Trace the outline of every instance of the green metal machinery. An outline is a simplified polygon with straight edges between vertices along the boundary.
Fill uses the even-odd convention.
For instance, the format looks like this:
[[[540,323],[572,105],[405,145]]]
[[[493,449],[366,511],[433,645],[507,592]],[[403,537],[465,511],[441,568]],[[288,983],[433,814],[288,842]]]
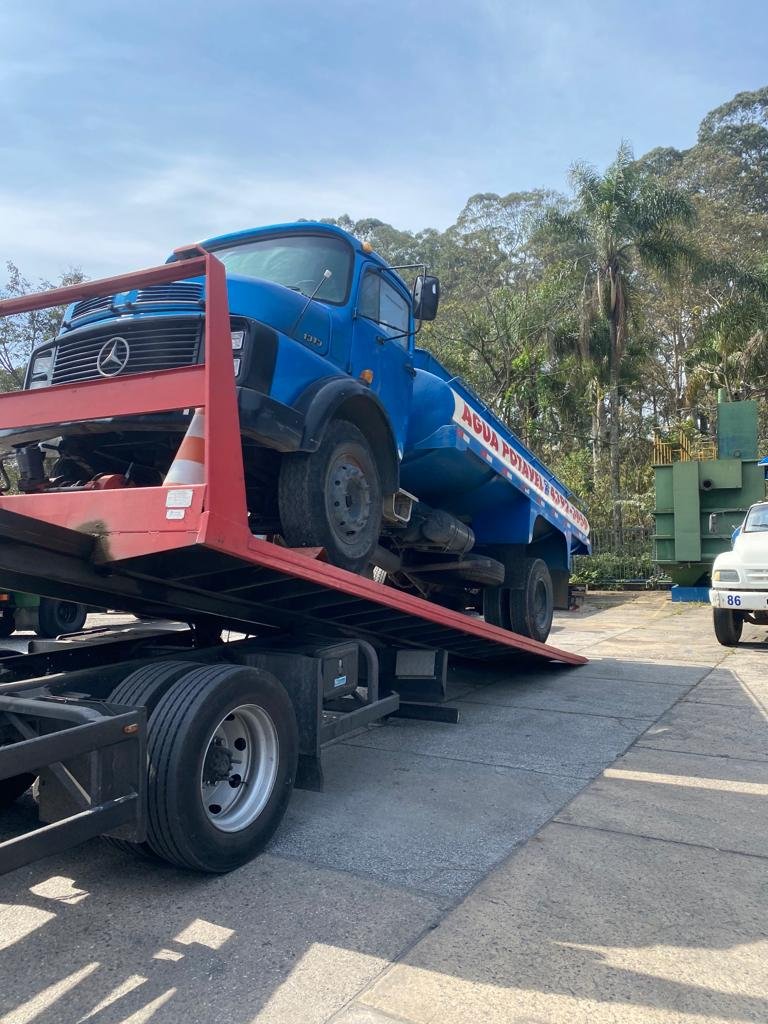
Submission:
[[[765,498],[765,467],[758,463],[758,407],[755,401],[730,402],[718,400],[716,442],[704,437],[692,442],[683,432],[675,442],[657,438],[654,444],[655,510],[654,561],[680,586],[705,585],[715,556],[730,547],[731,532],[741,523],[748,506]],[[715,533],[709,533],[709,516],[717,512]]]

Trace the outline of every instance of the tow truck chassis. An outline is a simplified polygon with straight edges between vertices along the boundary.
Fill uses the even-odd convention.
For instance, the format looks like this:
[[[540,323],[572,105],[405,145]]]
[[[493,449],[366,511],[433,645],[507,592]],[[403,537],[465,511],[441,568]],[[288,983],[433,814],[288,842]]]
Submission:
[[[446,655],[481,661],[542,660],[578,665],[586,660],[325,564],[319,550],[290,550],[252,535],[248,523],[224,269],[211,254],[193,248],[178,252],[178,262],[120,277],[0,302],[0,316],[204,274],[206,278],[205,358],[199,365],[0,396],[0,430],[46,428],[67,421],[195,409],[204,412],[204,484],[3,495],[0,499],[0,583],[4,587],[189,623],[190,629],[139,628],[106,634],[86,633],[48,643],[32,641],[29,654],[0,657],[0,801],[11,780],[39,775],[41,813],[49,824],[0,844],[0,873],[103,833],[137,845],[147,838],[147,713],[145,707],[109,702],[116,685],[146,666],[178,665],[179,680],[210,667],[211,679],[229,665],[274,677],[290,699],[297,732],[296,785],[315,789],[322,785],[321,747],[346,734],[392,714],[451,719],[451,710],[428,703],[444,695]],[[210,643],[224,627],[249,636],[229,644]]]

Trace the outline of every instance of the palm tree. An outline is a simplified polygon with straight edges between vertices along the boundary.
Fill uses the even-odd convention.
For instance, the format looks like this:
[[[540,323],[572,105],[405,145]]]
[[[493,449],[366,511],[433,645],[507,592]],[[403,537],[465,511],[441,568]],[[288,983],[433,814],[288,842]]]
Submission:
[[[582,348],[586,347],[596,319],[607,323],[609,338],[608,367],[608,432],[613,535],[614,545],[621,546],[622,528],[620,474],[620,406],[619,385],[632,321],[637,277],[640,269],[659,273],[663,279],[671,279],[682,263],[694,263],[694,255],[681,230],[693,224],[695,210],[688,196],[680,190],[662,186],[657,178],[637,167],[631,148],[623,142],[613,162],[602,175],[586,163],[572,166],[570,177],[575,199],[569,211],[550,210],[545,218],[545,228],[578,270],[582,286]]]

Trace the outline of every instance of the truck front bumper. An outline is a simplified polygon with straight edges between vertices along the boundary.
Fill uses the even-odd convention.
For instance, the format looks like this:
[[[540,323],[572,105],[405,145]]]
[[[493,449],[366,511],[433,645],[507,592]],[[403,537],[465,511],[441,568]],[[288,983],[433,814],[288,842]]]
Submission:
[[[768,611],[768,591],[748,590],[734,590],[718,588],[712,588],[709,592],[709,599],[712,606],[716,608],[722,608],[730,610],[763,611]]]

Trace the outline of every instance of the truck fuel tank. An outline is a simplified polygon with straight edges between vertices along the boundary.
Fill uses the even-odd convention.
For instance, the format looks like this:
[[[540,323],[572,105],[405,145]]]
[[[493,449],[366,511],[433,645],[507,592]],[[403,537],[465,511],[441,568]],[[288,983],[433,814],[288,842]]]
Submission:
[[[413,510],[407,531],[399,536],[407,546],[417,550],[430,551],[463,555],[472,549],[475,543],[475,535],[470,527],[448,512],[441,509],[433,509],[423,503],[419,503]]]

